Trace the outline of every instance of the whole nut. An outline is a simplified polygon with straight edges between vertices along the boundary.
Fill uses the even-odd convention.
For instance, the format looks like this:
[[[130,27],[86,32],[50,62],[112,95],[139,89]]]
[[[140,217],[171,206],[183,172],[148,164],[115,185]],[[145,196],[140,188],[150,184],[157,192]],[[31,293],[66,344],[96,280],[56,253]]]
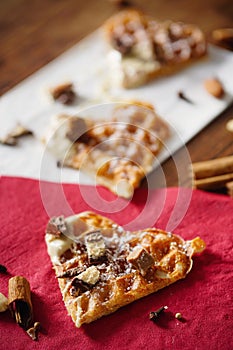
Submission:
[[[179,320],[182,319],[182,314],[178,312],[178,313],[175,314],[175,318]]]
[[[228,121],[226,125],[226,128],[228,131],[233,133],[233,119],[232,119]]]
[[[224,93],[225,93],[224,90],[222,83],[216,78],[209,78],[211,79],[206,79],[204,82],[204,86],[207,91],[213,96],[217,98],[219,98],[223,97]]]

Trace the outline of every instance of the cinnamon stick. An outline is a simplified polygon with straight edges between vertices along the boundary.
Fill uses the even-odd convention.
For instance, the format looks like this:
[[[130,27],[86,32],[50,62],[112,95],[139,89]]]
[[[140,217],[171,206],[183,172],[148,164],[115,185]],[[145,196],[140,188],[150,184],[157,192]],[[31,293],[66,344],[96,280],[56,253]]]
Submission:
[[[192,167],[193,172],[195,180],[202,179],[213,177],[220,175],[228,174],[233,173],[233,156],[227,156],[229,157],[218,158],[216,159],[199,162],[194,163],[193,162]],[[232,180],[231,179],[230,177],[228,181]],[[220,181],[221,183],[221,178]]]
[[[233,28],[220,28],[218,29],[217,29],[212,32],[212,36],[214,43],[223,47],[230,50],[233,50]]]
[[[228,182],[233,181],[233,173],[228,173],[230,174],[225,174],[211,177],[194,180],[193,184],[193,188],[198,189],[214,190],[219,189],[224,187]]]
[[[19,276],[14,277],[10,278],[8,286],[8,294],[9,308],[16,322],[26,331],[32,324],[32,305],[31,298],[30,285],[26,278]]]
[[[228,195],[233,198],[233,181],[229,182],[227,182],[226,185]]]

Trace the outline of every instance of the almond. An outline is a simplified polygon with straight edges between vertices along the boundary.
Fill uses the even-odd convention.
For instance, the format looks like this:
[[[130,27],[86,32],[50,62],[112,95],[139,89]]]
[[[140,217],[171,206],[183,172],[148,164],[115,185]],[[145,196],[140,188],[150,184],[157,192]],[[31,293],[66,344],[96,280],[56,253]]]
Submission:
[[[222,84],[217,78],[209,78],[211,79],[206,79],[204,82],[204,86],[207,91],[213,96],[217,98],[222,98],[225,92]]]
[[[226,128],[228,131],[233,133],[233,119],[231,119],[227,122],[226,127]]]

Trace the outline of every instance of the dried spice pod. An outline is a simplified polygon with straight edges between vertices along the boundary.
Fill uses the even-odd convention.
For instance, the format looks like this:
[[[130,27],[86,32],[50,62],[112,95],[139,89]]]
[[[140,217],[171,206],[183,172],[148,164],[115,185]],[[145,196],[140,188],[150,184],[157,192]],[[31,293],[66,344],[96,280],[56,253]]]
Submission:
[[[160,314],[164,312],[164,310],[168,309],[168,306],[163,306],[161,307],[155,311],[150,312],[149,317],[150,320],[155,321],[159,318]]]
[[[6,274],[7,272],[7,268],[3,265],[0,264],[0,273]]]
[[[32,324],[33,318],[32,305],[31,298],[30,285],[26,278],[19,276],[14,277],[10,278],[8,286],[8,294],[9,308],[16,322],[26,331]]]
[[[31,340],[36,340],[34,341],[38,340],[38,335],[40,327],[40,323],[39,322],[35,322],[33,326],[33,327],[30,328],[26,331],[28,335],[33,339]]]
[[[184,93],[183,91],[178,91],[177,95],[178,95],[179,98],[191,104],[194,104],[194,102],[187,97]]]

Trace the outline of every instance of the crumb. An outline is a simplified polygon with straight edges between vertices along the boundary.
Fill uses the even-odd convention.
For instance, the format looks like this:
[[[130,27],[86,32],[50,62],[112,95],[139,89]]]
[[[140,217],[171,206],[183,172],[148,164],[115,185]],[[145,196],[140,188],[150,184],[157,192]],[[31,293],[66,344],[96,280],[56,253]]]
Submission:
[[[49,89],[49,91],[54,100],[59,102],[63,104],[71,104],[73,103],[76,96],[76,95],[73,88],[73,84],[69,82],[67,83],[60,84],[54,87]]]

